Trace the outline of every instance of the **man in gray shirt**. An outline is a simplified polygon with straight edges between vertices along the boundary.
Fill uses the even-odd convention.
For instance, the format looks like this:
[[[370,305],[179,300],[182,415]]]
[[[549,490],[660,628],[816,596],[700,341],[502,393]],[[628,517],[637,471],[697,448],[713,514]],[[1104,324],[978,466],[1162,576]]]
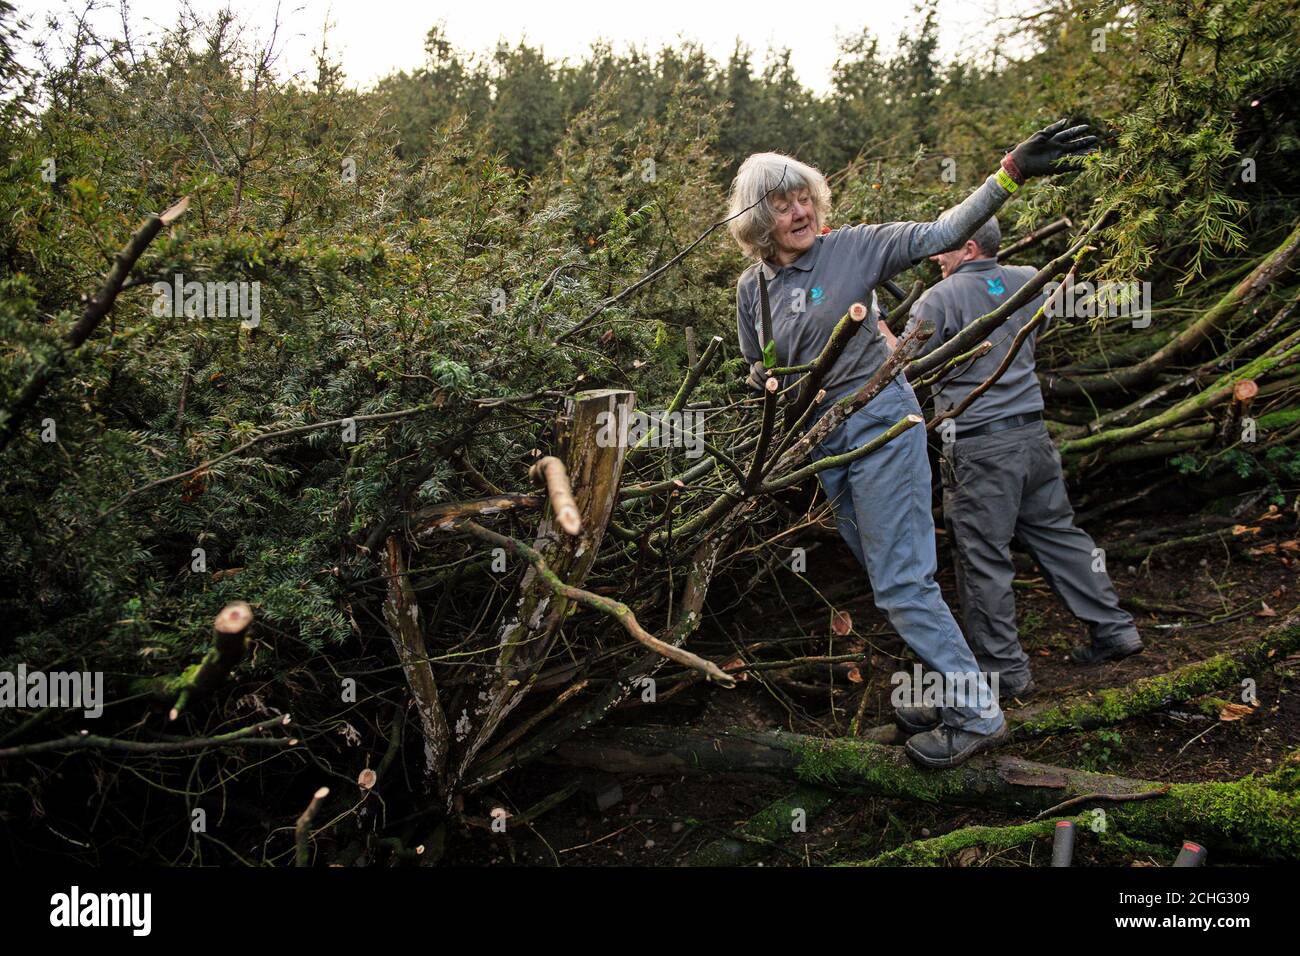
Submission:
[[[1020,538],[1070,612],[1090,626],[1091,644],[1074,648],[1072,658],[1081,664],[1113,660],[1141,651],[1143,645],[1130,615],[1123,611],[1105,569],[1104,554],[1084,531],[1076,527],[1062,476],[1060,458],[1043,422],[1043,401],[1036,373],[1034,352],[1037,336],[1050,317],[1050,311],[1030,330],[1002,376],[955,417],[940,424],[944,513],[954,555],[965,633],[983,670],[999,673],[1002,694],[1027,694],[1033,690],[1028,658],[1018,640],[1012,582],[1015,573],[1009,548],[1013,535]],[[1002,235],[994,216],[958,249],[932,256],[945,277],[920,297],[912,310],[910,324],[929,319],[937,330],[921,352],[933,350],[977,319],[993,311],[1036,273],[1032,267],[1002,266],[995,259]],[[952,411],[1003,364],[1017,336],[1048,301],[1041,293],[990,335],[991,351],[950,371],[934,389],[935,416]]]

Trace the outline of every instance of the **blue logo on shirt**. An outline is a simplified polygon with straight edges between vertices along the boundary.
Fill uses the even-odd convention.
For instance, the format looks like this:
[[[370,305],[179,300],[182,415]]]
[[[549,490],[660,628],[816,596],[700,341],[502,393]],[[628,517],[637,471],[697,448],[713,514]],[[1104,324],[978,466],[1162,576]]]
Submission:
[[[812,301],[816,302],[822,300],[824,292],[821,286],[811,288],[810,294]]]
[[[1000,296],[1005,293],[1005,289],[1003,281],[1000,277],[991,277],[986,279],[987,289],[991,295]]]

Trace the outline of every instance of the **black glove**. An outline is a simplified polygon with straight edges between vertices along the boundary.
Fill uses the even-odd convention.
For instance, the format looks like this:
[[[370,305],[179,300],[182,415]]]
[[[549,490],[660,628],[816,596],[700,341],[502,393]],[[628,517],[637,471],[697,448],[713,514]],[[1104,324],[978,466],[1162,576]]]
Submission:
[[[762,359],[752,364],[745,382],[746,386],[752,390],[761,394],[766,393],[766,383],[772,376],[768,373],[766,364]],[[791,400],[793,390],[788,388],[777,392],[777,406],[782,406]]]
[[[1022,178],[1082,170],[1081,156],[1093,150],[1099,141],[1087,124],[1076,125],[1067,129],[1068,118],[1064,118],[1037,132],[1014,148],[1007,156],[1016,169],[1007,171],[1014,175],[1017,170]]]

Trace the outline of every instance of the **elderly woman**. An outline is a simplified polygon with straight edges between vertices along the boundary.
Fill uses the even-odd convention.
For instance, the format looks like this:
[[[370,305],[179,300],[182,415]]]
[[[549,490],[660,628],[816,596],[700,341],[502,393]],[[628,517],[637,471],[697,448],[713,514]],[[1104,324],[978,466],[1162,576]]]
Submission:
[[[745,254],[756,261],[742,273],[737,286],[738,330],[741,352],[752,365],[751,384],[765,379],[759,297],[760,269],[767,282],[777,366],[808,364],[819,355],[838,321],[854,302],[870,303],[876,286],[929,256],[961,246],[1029,177],[1075,168],[1067,158],[1088,151],[1097,141],[1086,126],[1067,127],[1065,119],[1031,136],[1003,159],[1000,168],[967,198],[936,221],[856,225],[822,232],[830,207],[830,190],[821,172],[781,153],[761,153],[748,157],[738,171],[730,196],[731,232]],[[906,752],[922,766],[952,768],[1006,735],[1006,724],[987,676],[982,673],[935,581],[936,554],[931,505],[931,480],[924,429],[910,429],[878,451],[847,465],[822,471],[818,477],[835,510],[839,531],[869,576],[876,605],[929,671],[942,676],[944,707],[897,707],[895,720],[909,735]],[[911,386],[901,375],[817,446],[813,458],[842,454],[867,442],[909,413],[921,414]],[[867,382],[889,354],[884,334],[868,323],[853,337],[824,381],[823,411]]]

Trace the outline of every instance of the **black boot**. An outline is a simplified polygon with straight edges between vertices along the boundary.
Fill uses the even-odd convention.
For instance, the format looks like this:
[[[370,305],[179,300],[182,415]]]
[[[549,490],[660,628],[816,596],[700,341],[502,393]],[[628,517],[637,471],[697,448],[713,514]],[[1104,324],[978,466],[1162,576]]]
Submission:
[[[1027,701],[1033,697],[1037,691],[1037,686],[1035,682],[1031,677],[1022,684],[1015,687],[999,687],[999,696],[1001,700],[1017,699],[1023,702]]]
[[[905,743],[905,750],[916,763],[929,768],[942,769],[956,767],[978,752],[996,744],[1009,734],[1005,721],[998,730],[990,734],[980,734],[942,725],[930,731],[914,735]]]
[[[941,722],[941,717],[936,707],[900,707],[895,709],[895,723],[901,730],[910,735],[919,734],[939,726]]]
[[[1073,662],[1080,664],[1095,664],[1107,661],[1115,661],[1141,652],[1144,648],[1143,642],[1135,635],[1131,640],[1117,643],[1082,645],[1076,646],[1071,650],[1070,657]]]

